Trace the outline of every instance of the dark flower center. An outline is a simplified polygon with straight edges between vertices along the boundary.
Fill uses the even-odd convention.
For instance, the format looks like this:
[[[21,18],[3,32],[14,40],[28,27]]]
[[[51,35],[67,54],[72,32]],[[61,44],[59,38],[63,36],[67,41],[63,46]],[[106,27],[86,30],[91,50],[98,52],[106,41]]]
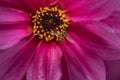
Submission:
[[[40,7],[40,10],[35,12],[37,13],[33,16],[32,17],[32,21],[34,26],[33,27],[33,34],[39,37],[39,39],[43,39],[47,41],[49,41],[55,39],[56,41],[60,41],[63,40],[66,34],[67,29],[69,22],[69,20],[67,19],[65,14],[64,11],[61,10],[56,7],[52,7],[50,8],[46,7],[42,9]]]

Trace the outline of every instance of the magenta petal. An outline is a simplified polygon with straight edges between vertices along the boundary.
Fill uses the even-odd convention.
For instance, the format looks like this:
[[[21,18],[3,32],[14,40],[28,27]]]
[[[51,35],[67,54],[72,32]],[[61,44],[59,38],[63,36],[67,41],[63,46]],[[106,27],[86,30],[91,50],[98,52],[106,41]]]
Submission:
[[[4,50],[0,50],[0,63],[1,65],[3,61],[4,62],[8,59],[14,56],[22,47],[26,42],[28,40],[24,39],[20,41],[17,43],[17,44],[10,48]]]
[[[62,60],[62,76],[61,80],[86,80],[85,75],[84,77],[81,70],[81,73],[78,69],[77,67],[76,69],[76,66],[68,59],[67,58],[65,55],[65,59]],[[82,67],[78,67],[80,68]]]
[[[51,6],[51,5],[55,4],[55,0],[19,0],[21,1],[17,0],[0,0],[0,6],[12,8],[19,10],[24,11],[29,14],[34,14],[36,11],[37,10],[41,7]]]
[[[117,11],[115,12],[109,17],[101,21],[104,23],[108,25],[113,29],[117,36],[118,35],[120,38],[120,11]]]
[[[34,52],[35,49],[37,44],[38,44],[38,41],[37,41],[33,38],[27,42],[22,48],[22,50],[21,48],[19,52],[18,52],[13,56],[9,58],[2,62],[2,59],[0,62],[0,80],[21,80],[25,74],[26,70],[27,69],[30,62],[33,56]]]
[[[11,29],[9,28],[8,30],[6,26],[3,27],[6,29],[1,29],[0,32],[0,50],[9,48],[10,47],[11,47],[17,43],[23,38],[31,34],[32,30],[31,32],[30,26],[24,25],[10,25],[9,27],[13,28]],[[16,28],[17,27],[19,28]]]
[[[26,0],[19,0],[21,1],[17,0],[0,0],[0,5],[6,7],[8,7],[20,10],[24,11],[28,13],[34,13],[34,10],[35,12],[37,8],[38,8],[36,4],[34,4],[36,3],[30,0],[29,1],[29,2]],[[34,0],[36,1],[38,0]]]
[[[37,53],[31,65],[28,70],[27,75],[27,80],[60,80],[62,74],[61,73],[61,62],[62,52],[60,48],[58,47],[56,43],[52,42],[47,43],[45,42],[41,42],[39,46],[38,45]]]
[[[107,17],[114,11],[115,11],[115,9],[119,7],[120,3],[120,0],[61,0],[63,1],[59,0],[58,0],[62,7],[66,9],[68,15],[72,21],[83,20],[99,20],[103,19]]]
[[[56,0],[23,0],[27,3],[25,4],[29,4],[29,6],[31,6],[34,10],[38,10],[40,7],[44,7],[52,5],[55,1]]]
[[[114,31],[114,29],[113,29],[109,26],[103,23],[99,22],[94,22],[88,21],[90,22],[74,23],[72,24],[71,27],[70,31],[75,33],[76,35],[80,36],[81,40],[82,38],[86,44],[87,46],[88,44],[89,49],[93,50],[96,53],[100,56],[105,60],[113,60],[120,59],[120,37],[118,37]]]
[[[120,80],[120,68],[119,70],[120,66],[120,60],[116,60],[112,61],[106,61],[105,64],[106,62],[107,75],[107,79],[105,80]]]
[[[84,41],[81,41],[78,37],[71,33],[68,33],[70,34],[66,36],[66,38],[67,40],[63,42],[62,42],[61,46],[64,52],[65,57],[67,60],[67,64],[68,62],[70,70],[71,76],[70,74],[71,80],[77,79],[75,80],[81,80],[79,79],[84,80],[106,80],[106,74],[105,76],[106,72],[105,67],[103,61],[102,62],[101,58],[94,54],[94,52],[93,52],[87,48],[83,42]],[[79,73],[80,75],[80,76],[78,75]]]
[[[13,23],[20,21],[18,22],[23,21],[21,22],[26,21],[30,21],[30,19],[29,15],[22,11],[11,8],[7,7],[1,7],[0,5],[0,24],[4,24]]]
[[[72,80],[70,79],[71,77],[69,67],[69,66],[65,57],[64,55],[62,58],[62,76],[61,80]]]
[[[23,38],[31,34],[32,30],[29,24],[30,19],[28,15],[24,12],[14,9],[5,7],[0,7],[0,49],[5,49],[10,47],[14,45],[18,42]]]

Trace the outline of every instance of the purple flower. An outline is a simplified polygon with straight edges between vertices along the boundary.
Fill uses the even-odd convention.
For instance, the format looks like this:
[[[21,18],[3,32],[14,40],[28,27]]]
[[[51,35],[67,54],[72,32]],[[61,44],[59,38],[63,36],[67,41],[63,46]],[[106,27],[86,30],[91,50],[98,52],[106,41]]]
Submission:
[[[0,0],[0,80],[23,80],[21,79],[30,80],[106,80],[106,69],[104,61],[115,60],[120,59],[120,0]]]

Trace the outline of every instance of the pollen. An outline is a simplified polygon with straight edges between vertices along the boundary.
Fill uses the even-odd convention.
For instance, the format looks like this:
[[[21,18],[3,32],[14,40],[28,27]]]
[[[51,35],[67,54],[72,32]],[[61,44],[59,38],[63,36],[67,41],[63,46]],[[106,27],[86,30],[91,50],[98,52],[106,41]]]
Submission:
[[[52,7],[48,8],[50,7],[46,7],[44,8],[40,8],[40,9],[36,11],[35,15],[32,15],[33,31],[33,35],[37,36],[39,39],[44,39],[46,41],[54,40],[58,41],[62,41],[66,35],[67,30],[69,23],[69,18],[68,20],[65,14],[65,11],[62,10],[57,7]]]

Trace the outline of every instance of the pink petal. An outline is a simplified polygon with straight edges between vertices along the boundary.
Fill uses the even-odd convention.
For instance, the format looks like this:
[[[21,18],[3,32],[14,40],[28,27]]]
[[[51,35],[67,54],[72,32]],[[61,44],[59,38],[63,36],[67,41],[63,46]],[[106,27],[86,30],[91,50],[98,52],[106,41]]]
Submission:
[[[63,54],[61,65],[62,65],[62,76],[61,80],[71,80],[70,70],[69,66],[67,62],[67,60]]]
[[[84,20],[100,20],[105,18],[109,16],[115,9],[119,7],[120,3],[120,0],[58,0],[61,5],[61,8],[62,6],[65,10],[66,8],[66,11],[71,20],[74,21],[81,20],[79,21]]]
[[[30,62],[34,54],[34,49],[35,51],[36,46],[38,43],[38,41],[33,38],[29,40],[22,48],[22,50],[21,48],[19,52],[18,52],[13,56],[9,58],[4,61],[1,60],[0,63],[0,80],[21,80],[25,74],[26,70],[27,69]]]
[[[21,40],[23,38],[31,34],[32,30],[32,26],[31,28],[29,22],[30,20],[29,16],[25,13],[21,11],[15,9],[4,7],[0,7],[0,49],[5,49],[11,47]]]
[[[56,3],[56,0],[24,0],[26,3],[27,4],[33,8],[35,10],[39,10],[39,8],[44,7],[48,7],[55,4],[53,3]]]
[[[44,7],[53,5],[57,2],[54,0],[0,0],[0,6],[12,8],[19,10],[25,11],[25,12],[29,14],[33,14],[37,11],[35,10],[39,10],[40,7]]]
[[[1,7],[0,5],[0,24],[5,24],[18,22],[19,20],[19,22],[22,21],[28,21],[26,22],[30,21],[30,17],[28,13],[27,15],[25,12],[11,8],[7,7]]]
[[[30,67],[29,68],[28,72],[27,73],[27,80],[60,80],[62,74],[61,73],[61,62],[62,52],[60,48],[58,47],[56,43],[52,42],[47,43],[45,42],[41,42],[38,47],[36,56],[35,57]]]
[[[22,39],[22,40],[17,43],[17,44],[10,48],[4,50],[0,50],[0,60],[0,64],[3,64],[1,62],[4,62],[8,59],[14,56],[22,47],[26,42],[27,40],[26,39]]]
[[[107,75],[107,79],[105,80],[120,80],[120,68],[119,70],[120,66],[120,60],[116,60],[112,61],[106,61],[105,64],[106,62]]]
[[[96,53],[104,59],[107,60],[113,60],[120,59],[120,39],[115,33],[113,29],[109,26],[103,23],[99,22],[87,21],[89,22],[73,23],[71,26],[69,30],[72,32],[73,32],[77,35],[82,39],[83,39],[86,44],[87,46],[88,44],[89,49],[93,50]]]
[[[120,38],[120,11],[116,11],[118,12],[115,12],[109,17],[101,21],[108,25],[113,29],[117,36],[118,35]]]
[[[34,13],[35,10],[36,12],[36,7],[37,7],[34,3],[34,2],[29,1],[29,2],[28,4],[27,0],[19,0],[21,1],[17,0],[0,0],[0,5],[6,7],[8,7],[20,10],[24,11],[30,14],[30,13]],[[29,4],[30,2],[31,4]],[[32,4],[32,3],[33,3],[34,4]]]
[[[16,27],[21,27],[22,26],[23,28],[19,28],[19,29],[8,29],[8,30],[0,30],[0,50],[6,49],[12,47],[13,45],[17,44],[21,39],[31,34],[31,30],[29,28],[26,28],[26,26],[25,25],[17,25]],[[11,27],[14,27],[14,26],[11,26]],[[28,26],[27,26],[28,27]]]
[[[66,56],[65,59],[62,60],[62,75],[63,73],[62,78],[61,80],[86,80],[85,76],[83,76],[82,72],[78,72],[80,71],[75,67],[77,66],[73,65],[73,63],[68,59],[67,58]]]
[[[63,50],[64,54],[68,64],[70,65],[67,67],[71,68],[69,69],[71,74],[70,76],[71,80],[81,80],[79,79],[84,80],[105,80],[106,76],[105,75],[106,71],[105,73],[105,67],[103,61],[102,62],[101,58],[94,54],[94,52],[93,52],[87,48],[85,44],[84,44],[82,40],[80,40],[77,36],[72,33],[68,33],[70,34],[66,36],[66,40],[63,42],[62,42],[61,46]]]
[[[116,10],[116,11],[120,11],[120,7],[119,6]]]

